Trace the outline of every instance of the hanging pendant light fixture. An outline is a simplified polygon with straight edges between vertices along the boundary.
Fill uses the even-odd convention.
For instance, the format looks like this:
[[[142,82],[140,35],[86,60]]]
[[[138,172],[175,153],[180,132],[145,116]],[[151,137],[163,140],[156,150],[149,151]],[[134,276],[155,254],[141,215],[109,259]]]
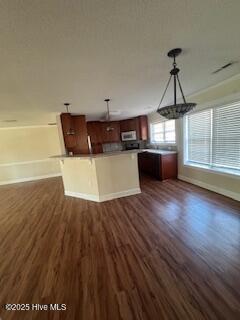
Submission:
[[[64,105],[66,108],[66,113],[69,113],[69,106],[72,104],[68,103],[64,103]]]
[[[110,121],[110,117],[109,104],[110,99],[108,98],[103,101],[105,101],[107,106],[106,121]]]
[[[106,120],[108,122],[110,122],[110,118],[109,103],[110,99],[108,98],[103,101],[105,101],[107,105],[107,109]],[[109,131],[113,131],[115,129],[109,125],[109,127],[108,125],[106,129],[109,133]]]
[[[171,119],[178,119],[191,110],[196,106],[196,103],[187,103],[181,86],[178,74],[180,70],[177,66],[176,61],[176,57],[182,52],[182,48],[176,48],[168,52],[168,57],[173,58],[173,68],[170,72],[170,77],[158,107],[157,112],[162,116],[170,120]],[[171,80],[173,76],[174,86],[174,104],[163,107],[162,108],[160,107],[165,95]],[[181,94],[182,95],[183,103],[177,103],[177,83],[178,83]]]
[[[74,135],[75,134],[75,130],[70,126],[69,130],[65,133],[68,135]],[[64,103],[64,105],[66,108],[66,113],[70,114],[69,111],[69,106],[72,104],[68,103]]]

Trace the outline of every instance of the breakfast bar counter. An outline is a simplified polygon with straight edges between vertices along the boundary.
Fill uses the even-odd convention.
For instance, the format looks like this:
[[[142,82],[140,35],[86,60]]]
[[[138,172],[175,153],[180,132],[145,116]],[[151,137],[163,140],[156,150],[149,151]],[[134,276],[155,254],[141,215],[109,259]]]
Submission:
[[[126,196],[137,194],[141,192],[139,183],[138,160],[138,150],[131,150],[129,151],[125,151],[96,154],[89,154],[69,156],[68,155],[56,156],[53,158],[59,158],[61,166],[62,175],[65,195],[84,199],[99,202],[105,201]]]

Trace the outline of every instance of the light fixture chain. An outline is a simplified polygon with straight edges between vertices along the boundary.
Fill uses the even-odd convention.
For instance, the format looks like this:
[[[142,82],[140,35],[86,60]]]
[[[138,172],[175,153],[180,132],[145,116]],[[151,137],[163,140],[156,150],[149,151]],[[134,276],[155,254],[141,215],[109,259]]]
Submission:
[[[176,75],[178,82],[179,86],[182,96],[184,103],[186,103],[186,100],[183,92],[182,87],[180,83],[180,81],[178,75],[179,74]]]
[[[107,119],[109,122],[110,118],[109,105],[109,101],[105,101],[107,102]]]
[[[165,89],[159,104],[158,107],[159,110],[161,104],[163,100],[165,95],[170,83],[172,76],[172,74],[171,74],[168,81]]]

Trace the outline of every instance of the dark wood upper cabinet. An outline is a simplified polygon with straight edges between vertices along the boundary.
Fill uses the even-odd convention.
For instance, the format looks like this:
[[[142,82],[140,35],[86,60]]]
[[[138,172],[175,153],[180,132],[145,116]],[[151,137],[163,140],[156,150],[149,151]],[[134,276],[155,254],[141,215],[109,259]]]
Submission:
[[[91,141],[92,151],[94,154],[101,153],[103,152],[102,145],[102,123],[99,121],[90,121],[88,122],[87,123],[87,131]]]
[[[147,116],[143,115],[143,116],[136,117],[131,119],[128,119],[120,121],[120,131],[123,132],[132,131],[136,131],[136,135],[138,140],[147,140],[148,138],[148,123]]]
[[[121,132],[136,131],[137,137],[139,136],[139,123],[137,118],[131,118],[133,119],[128,119],[120,121],[120,128]]]
[[[101,123],[102,133],[102,142],[105,143],[121,142],[120,135],[120,125],[119,121],[112,121],[108,122],[103,122]]]
[[[73,152],[74,154],[83,153],[81,154],[89,153],[87,138],[87,129],[85,117],[86,116],[82,115],[73,116],[69,113],[62,113],[60,117],[61,119],[62,128],[65,145],[67,152]]]
[[[87,129],[88,135],[89,135],[91,139],[91,143],[93,144],[102,143],[102,123],[99,121],[90,121],[88,122],[87,123]]]
[[[75,134],[76,140],[76,145],[74,149],[74,153],[77,154],[85,154],[89,153],[88,143],[87,138],[88,134],[87,133],[87,126],[86,122],[85,115],[74,115],[76,116],[72,116],[73,126]]]
[[[141,116],[130,119],[119,121],[99,122],[101,121],[90,121],[86,123],[85,115],[72,115],[69,113],[61,113],[61,119],[63,134],[65,145],[67,152],[72,152],[75,154],[84,154],[89,153],[88,142],[88,135],[90,136],[92,148],[92,153],[100,153],[103,151],[102,146],[103,143],[114,143],[121,142],[121,132],[136,131],[137,139],[140,140],[148,140],[148,127],[147,116]]]
[[[148,140],[149,135],[148,134],[148,119],[146,115],[142,115],[144,116],[140,116],[136,119],[138,119],[139,127],[139,140]]]
[[[73,152],[75,147],[76,147],[76,137],[74,133],[74,129],[72,117],[70,113],[63,113],[60,115],[61,121],[63,134],[65,146],[68,152]]]

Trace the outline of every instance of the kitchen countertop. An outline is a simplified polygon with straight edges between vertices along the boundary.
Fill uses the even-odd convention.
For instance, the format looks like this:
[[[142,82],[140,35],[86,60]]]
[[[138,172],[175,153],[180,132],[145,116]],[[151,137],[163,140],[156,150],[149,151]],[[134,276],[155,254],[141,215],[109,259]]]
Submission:
[[[143,152],[146,152],[150,153],[164,155],[171,154],[175,154],[178,152],[174,151],[165,150],[153,149],[142,149]]]
[[[133,150],[128,150],[120,151],[108,152],[96,154],[81,154],[71,155],[73,156],[67,155],[68,154],[62,155],[53,156],[50,158],[61,159],[74,159],[78,158],[83,159],[93,159],[105,157],[120,155],[127,154],[138,153],[143,152],[143,151],[139,149],[135,149]]]
[[[147,152],[150,153],[162,155],[172,154],[176,154],[178,152],[174,151],[163,150],[153,149],[135,149],[131,150],[117,151],[112,152],[108,152],[96,154],[81,154],[73,155],[71,156],[66,154],[64,155],[59,155],[53,156],[50,158],[59,159],[74,159],[78,158],[83,159],[92,159],[106,157],[119,155],[126,154]]]

